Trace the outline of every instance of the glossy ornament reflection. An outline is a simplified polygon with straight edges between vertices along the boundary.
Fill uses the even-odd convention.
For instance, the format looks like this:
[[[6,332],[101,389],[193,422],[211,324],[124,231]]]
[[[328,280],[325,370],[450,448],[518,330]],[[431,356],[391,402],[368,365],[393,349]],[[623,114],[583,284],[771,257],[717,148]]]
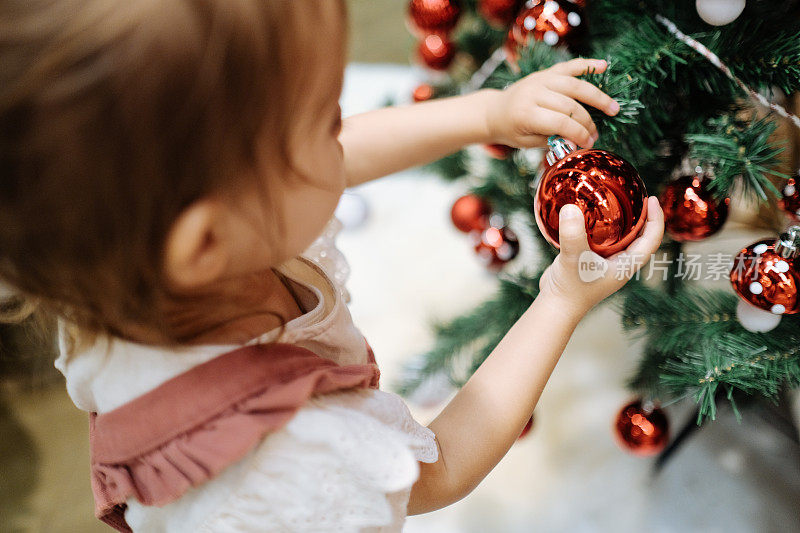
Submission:
[[[419,59],[424,65],[434,70],[442,71],[448,69],[454,59],[456,52],[456,45],[446,37],[435,34],[431,34],[420,41],[417,51]]]
[[[462,9],[460,0],[410,0],[408,6],[408,21],[413,33],[421,37],[430,34],[446,35],[455,28],[461,15]]]
[[[614,153],[596,149],[573,149],[571,145],[559,137],[551,137],[548,141],[550,148],[546,156],[549,166],[540,179],[535,195],[534,208],[537,224],[547,240],[558,248],[559,212],[565,204],[575,204],[584,212],[590,248],[604,258],[625,249],[636,238],[645,224],[647,213],[647,191],[635,167]]]
[[[800,223],[800,178],[790,178],[786,183],[782,189],[782,197],[779,202],[779,206],[786,214],[793,223]]]
[[[520,245],[516,234],[506,226],[491,226],[481,232],[475,231],[470,234],[473,239],[475,251],[478,257],[489,270],[498,271],[517,256],[520,249]]]
[[[637,455],[646,456],[657,454],[665,448],[669,439],[669,425],[667,417],[662,410],[649,401],[643,401],[637,399],[624,406],[620,411],[616,419],[614,427],[616,439],[621,447]]]
[[[659,199],[664,212],[666,230],[674,240],[682,242],[702,240],[719,231],[727,219],[730,197],[719,200],[715,198],[709,189],[711,179],[699,170],[693,174],[678,177],[667,184]]]
[[[741,298],[754,306],[777,315],[790,315],[800,312],[800,296],[797,291],[800,287],[800,226],[793,226],[777,239],[767,239],[756,242],[741,250],[734,261],[730,274],[731,286]]]
[[[512,23],[508,33],[505,45],[506,54],[509,63],[514,68],[519,57],[519,49],[526,47],[530,39],[543,42],[550,46],[565,45],[574,49],[583,39],[586,33],[586,27],[583,10],[577,5],[567,0],[529,0],[525,4]]]

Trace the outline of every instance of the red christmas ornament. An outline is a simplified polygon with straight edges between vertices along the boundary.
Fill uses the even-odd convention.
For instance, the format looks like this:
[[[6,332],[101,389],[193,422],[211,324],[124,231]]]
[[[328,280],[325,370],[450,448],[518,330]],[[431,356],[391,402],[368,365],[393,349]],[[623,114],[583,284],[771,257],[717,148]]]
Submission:
[[[491,157],[497,159],[506,159],[516,150],[513,147],[501,144],[487,144],[483,147],[488,153]]]
[[[793,222],[800,222],[800,179],[796,178],[790,178],[787,182],[782,191],[782,197],[779,203],[780,208],[785,212]]]
[[[562,45],[573,47],[579,43],[586,33],[586,27],[583,10],[578,5],[567,0],[529,0],[517,16],[510,28],[505,45],[509,64],[515,67],[519,56],[519,49],[526,46],[530,39],[541,41],[551,46]]]
[[[590,247],[601,256],[608,257],[626,248],[637,236],[644,226],[647,214],[647,193],[644,184],[635,168],[622,158],[610,152],[596,149],[581,149],[573,151],[572,147],[561,138],[551,137],[548,141],[550,148],[546,156],[549,167],[540,178],[534,202],[534,208],[537,224],[547,240],[558,249],[559,212],[565,204],[575,204],[583,211]]]
[[[431,34],[447,35],[456,25],[460,17],[462,9],[460,0],[410,0],[408,7],[408,18],[412,31],[420,37]]]
[[[419,58],[425,65],[434,70],[447,70],[455,57],[456,51],[456,45],[445,37],[432,33],[419,42],[418,53]]]
[[[620,446],[637,455],[646,456],[657,454],[664,449],[669,439],[669,425],[667,417],[661,409],[649,402],[644,402],[639,398],[624,406],[617,416],[614,427],[616,438]]]
[[[682,242],[689,241],[699,241],[717,232],[724,224],[728,215],[729,198],[720,201],[715,198],[708,189],[711,180],[705,175],[697,171],[694,175],[681,176],[667,184],[660,198],[660,202],[664,212],[666,228],[674,240]]]
[[[518,435],[518,440],[520,440],[527,436],[531,430],[534,424],[534,416],[532,415],[522,430],[519,436]]]
[[[736,293],[747,302],[761,309],[777,315],[797,314],[800,310],[800,296],[797,292],[800,288],[800,226],[793,226],[777,239],[767,239],[756,242],[741,250],[735,260],[730,275],[731,283]]]
[[[429,100],[434,96],[434,88],[429,84],[421,84],[415,88],[412,94],[413,101],[417,103]]]
[[[480,0],[478,7],[479,13],[492,25],[496,27],[506,27],[514,20],[516,15],[519,11],[524,0]]]
[[[482,198],[473,194],[468,194],[457,199],[453,205],[451,211],[451,219],[456,228],[463,232],[468,233],[472,231],[479,231],[481,232],[489,226],[489,218],[491,214],[491,209],[488,203]]]
[[[482,232],[474,232],[470,234],[473,237],[475,250],[481,260],[490,270],[497,271],[514,258],[518,254],[520,247],[518,239],[515,233],[505,226],[498,227],[490,226]]]

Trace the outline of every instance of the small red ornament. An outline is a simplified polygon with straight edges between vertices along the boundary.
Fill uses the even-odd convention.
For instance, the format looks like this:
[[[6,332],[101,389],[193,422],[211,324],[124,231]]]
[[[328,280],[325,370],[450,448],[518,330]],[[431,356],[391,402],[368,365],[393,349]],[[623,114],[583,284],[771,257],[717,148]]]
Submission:
[[[418,55],[420,60],[428,67],[434,70],[444,71],[448,69],[454,58],[456,53],[456,45],[445,37],[435,34],[430,34],[420,41],[418,48]]]
[[[492,25],[496,27],[507,27],[514,19],[525,0],[480,0],[478,7],[479,13]]]
[[[415,88],[412,94],[413,101],[417,103],[429,100],[434,96],[434,88],[429,84],[423,83]]]
[[[788,315],[800,312],[800,239],[800,226],[793,226],[777,239],[767,239],[756,242],[741,250],[735,260],[730,275],[731,283],[736,293],[747,302],[761,309],[777,315]]]
[[[646,456],[657,454],[664,449],[669,439],[669,422],[663,411],[651,402],[644,402],[639,398],[624,406],[619,413],[614,424],[616,438],[620,446],[637,455]]]
[[[586,32],[586,27],[583,10],[578,5],[567,0],[529,0],[516,17],[509,30],[505,46],[509,64],[515,67],[519,56],[519,49],[526,46],[530,39],[541,41],[551,46],[562,45],[574,47],[582,40]]]
[[[451,219],[456,228],[463,232],[468,233],[472,231],[482,231],[489,226],[489,218],[491,214],[491,206],[482,198],[473,194],[468,194],[457,199],[453,205],[451,211]]]
[[[484,148],[490,156],[496,159],[507,159],[516,149],[508,145],[498,144],[485,144]]]
[[[782,191],[782,197],[779,203],[780,208],[788,215],[791,221],[796,222],[800,222],[800,178],[790,178],[787,182]]]
[[[660,198],[660,202],[664,212],[666,228],[674,240],[682,242],[702,240],[715,233],[722,227],[727,218],[730,198],[726,198],[721,201],[717,200],[708,189],[711,179],[701,172],[697,172],[692,175],[681,176],[667,184]]]
[[[408,7],[408,18],[413,33],[421,37],[434,33],[442,35],[446,35],[454,29],[460,17],[462,9],[460,0],[410,0]]]
[[[531,430],[534,424],[534,417],[532,414],[531,416],[518,437],[518,440],[520,440],[527,436]]]
[[[550,148],[546,156],[549,167],[540,178],[534,202],[534,208],[537,224],[547,240],[558,248],[559,211],[565,204],[576,204],[584,213],[590,248],[603,257],[608,257],[626,248],[637,236],[644,226],[647,215],[647,191],[635,167],[614,153],[596,149],[581,149],[573,151],[572,146],[559,137],[551,137],[548,141]]]
[[[504,265],[516,257],[519,252],[520,247],[518,239],[515,233],[506,226],[497,227],[491,226],[481,232],[472,232],[471,235],[473,237],[475,250],[478,256],[490,270],[497,271],[501,269]]]

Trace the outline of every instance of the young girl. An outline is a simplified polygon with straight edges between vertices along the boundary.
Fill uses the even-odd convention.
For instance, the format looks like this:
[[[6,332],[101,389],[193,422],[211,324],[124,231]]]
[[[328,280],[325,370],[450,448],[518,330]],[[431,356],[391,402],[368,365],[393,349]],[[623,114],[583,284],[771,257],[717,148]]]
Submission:
[[[57,361],[75,405],[91,413],[92,480],[97,516],[122,531],[399,531],[406,515],[439,509],[467,495],[501,459],[524,427],[572,331],[586,312],[625,283],[612,275],[587,284],[578,278],[578,257],[588,248],[582,212],[573,205],[561,210],[561,253],[542,279],[540,296],[458,394],[426,429],[415,422],[398,396],[377,390],[378,372],[368,345],[355,327],[345,306],[340,258],[330,243],[335,227],[328,225],[343,188],[441,157],[469,143],[501,143],[519,147],[541,146],[547,135],[559,134],[583,146],[592,146],[598,134],[582,102],[613,115],[620,107],[595,87],[574,77],[590,69],[604,71],[606,62],[579,58],[534,74],[503,91],[489,90],[415,106],[384,109],[341,121],[338,103],[344,64],[345,23],[343,3],[335,0],[31,0],[0,3],[0,278],[23,300],[59,316],[61,355]],[[615,262],[633,258],[640,267],[660,242],[664,222],[657,202],[651,197],[645,231]]]

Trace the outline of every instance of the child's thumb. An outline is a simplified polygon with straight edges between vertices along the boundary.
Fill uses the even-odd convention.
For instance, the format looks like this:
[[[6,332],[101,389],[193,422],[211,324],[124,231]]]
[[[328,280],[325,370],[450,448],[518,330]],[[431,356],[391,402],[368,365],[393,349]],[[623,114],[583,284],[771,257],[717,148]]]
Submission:
[[[582,210],[577,206],[573,204],[567,204],[562,207],[559,214],[559,243],[562,254],[567,258],[578,258],[580,254],[590,249],[589,248],[584,216]]]

